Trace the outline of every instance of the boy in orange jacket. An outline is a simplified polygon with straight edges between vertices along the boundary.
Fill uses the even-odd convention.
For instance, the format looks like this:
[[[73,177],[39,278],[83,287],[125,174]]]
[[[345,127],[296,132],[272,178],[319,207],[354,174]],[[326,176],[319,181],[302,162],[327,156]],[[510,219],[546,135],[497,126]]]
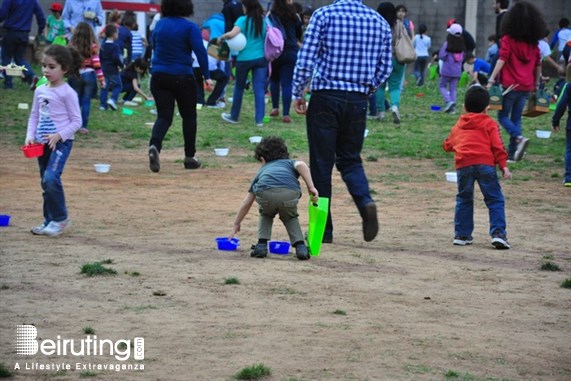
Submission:
[[[475,85],[468,90],[465,96],[465,114],[461,115],[443,144],[443,149],[448,152],[455,152],[455,167],[457,171],[458,193],[456,197],[454,245],[470,245],[473,241],[472,233],[474,228],[474,212],[473,208],[474,200],[474,183],[478,183],[489,211],[491,243],[497,249],[510,249],[506,234],[505,202],[496,171],[496,164],[500,169],[504,179],[511,179],[511,174],[507,166],[507,154],[502,141],[498,125],[487,113],[489,106],[489,94],[483,87]]]

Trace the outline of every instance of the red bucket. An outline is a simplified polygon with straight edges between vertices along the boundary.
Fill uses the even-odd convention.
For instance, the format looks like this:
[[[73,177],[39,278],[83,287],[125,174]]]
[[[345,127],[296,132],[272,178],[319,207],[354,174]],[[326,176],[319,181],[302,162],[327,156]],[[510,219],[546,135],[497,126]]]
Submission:
[[[25,156],[29,158],[39,157],[43,155],[44,153],[44,144],[38,143],[36,144],[31,144],[23,146],[21,148]]]

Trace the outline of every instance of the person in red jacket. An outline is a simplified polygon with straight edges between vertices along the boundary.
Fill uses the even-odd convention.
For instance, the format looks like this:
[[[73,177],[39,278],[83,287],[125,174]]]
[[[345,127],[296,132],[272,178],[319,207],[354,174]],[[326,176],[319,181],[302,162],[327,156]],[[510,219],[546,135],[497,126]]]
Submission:
[[[512,88],[513,89],[504,95],[502,101],[502,108],[498,113],[498,121],[511,137],[508,148],[508,161],[520,161],[525,155],[529,140],[523,136],[522,125],[522,114],[530,93],[534,93],[539,86],[541,75],[541,56],[537,42],[544,37],[547,30],[547,26],[541,13],[537,7],[530,3],[523,1],[518,1],[504,16],[501,25],[501,34],[499,58],[489,79],[487,87],[490,88],[498,77],[504,89]]]
[[[457,177],[458,193],[456,197],[454,245],[470,245],[473,241],[472,233],[474,228],[474,185],[477,181],[484,196],[484,200],[489,211],[491,243],[497,249],[509,249],[510,245],[507,240],[506,231],[505,202],[496,171],[496,164],[500,168],[504,179],[511,179],[511,174],[507,165],[507,156],[497,124],[487,113],[489,106],[489,94],[484,88],[478,85],[474,85],[467,92],[465,96],[465,114],[461,115],[443,144],[443,149],[448,152],[454,152]]]

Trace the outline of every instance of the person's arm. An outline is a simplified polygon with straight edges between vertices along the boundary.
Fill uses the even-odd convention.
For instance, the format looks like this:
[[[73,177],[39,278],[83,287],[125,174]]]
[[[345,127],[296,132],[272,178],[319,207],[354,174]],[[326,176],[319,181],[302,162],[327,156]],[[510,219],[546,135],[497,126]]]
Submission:
[[[495,79],[498,75],[498,74],[502,69],[505,64],[505,61],[501,59],[498,59],[495,66],[493,71],[489,78],[489,80],[487,86],[486,86],[488,90],[494,83],[495,81]]]
[[[96,7],[95,12],[96,16],[93,21],[95,25],[100,26],[102,26],[105,21],[105,15],[102,6],[101,1],[97,1],[96,3]]]
[[[229,237],[230,239],[234,237],[241,229],[241,223],[249,211],[255,200],[255,196],[253,192],[248,192],[242,203],[234,222],[232,233]]]
[[[565,72],[564,68],[557,63],[551,56],[546,56],[544,59],[545,62],[555,69],[556,69],[558,74],[563,75]]]
[[[498,165],[501,170],[504,179],[511,179],[511,174],[507,165],[507,158],[508,156],[503,143],[500,133],[500,129],[497,123],[491,118],[489,118],[486,127],[488,131],[488,135],[490,140],[490,144],[495,163]]]
[[[219,37],[219,40],[227,40],[232,38],[239,34],[241,32],[241,28],[237,26],[234,26],[231,30],[225,33]]]
[[[294,166],[297,171],[303,179],[306,184],[309,193],[313,202],[317,202],[319,194],[313,183],[309,168],[303,161],[295,161]]]
[[[36,135],[39,118],[39,107],[37,97],[37,92],[35,90],[33,100],[32,107],[28,121],[27,127],[27,131],[25,141],[25,145],[27,145],[35,143],[35,135]]]
[[[560,128],[560,122],[565,112],[569,107],[571,103],[571,84],[567,83],[564,90],[561,95],[558,101],[556,109],[552,117],[552,127],[555,132],[558,132]]]
[[[38,34],[42,35],[46,27],[46,18],[44,13],[38,1],[35,1],[34,6],[34,12],[38,26]]]
[[[147,100],[149,100],[152,98],[145,94],[139,86],[137,78],[133,78],[132,81],[132,85],[135,92],[139,94],[144,98]]]

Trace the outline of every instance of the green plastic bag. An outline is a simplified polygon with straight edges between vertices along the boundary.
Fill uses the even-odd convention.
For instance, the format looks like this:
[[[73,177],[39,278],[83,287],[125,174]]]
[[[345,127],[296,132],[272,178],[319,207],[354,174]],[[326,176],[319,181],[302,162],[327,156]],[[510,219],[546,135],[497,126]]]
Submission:
[[[52,43],[53,45],[57,45],[66,46],[67,45],[67,41],[65,37],[66,36],[56,36],[53,41]]]
[[[436,64],[429,66],[429,80],[432,80],[437,79],[438,75],[438,65]]]
[[[329,206],[329,198],[319,197],[318,202],[314,204],[310,199],[308,209],[309,215],[308,238],[307,238],[309,250],[311,256],[318,256],[320,252],[328,214]]]
[[[470,78],[468,73],[469,72],[463,71],[461,75],[458,83],[458,87],[466,87],[469,83],[470,82]]]

